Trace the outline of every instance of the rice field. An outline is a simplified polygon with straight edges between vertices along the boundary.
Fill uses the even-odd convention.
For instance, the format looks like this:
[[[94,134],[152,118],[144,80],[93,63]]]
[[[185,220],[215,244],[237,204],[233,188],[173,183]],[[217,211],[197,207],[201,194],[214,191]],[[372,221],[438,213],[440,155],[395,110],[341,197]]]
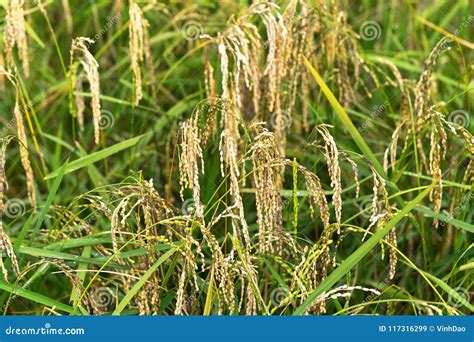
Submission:
[[[474,6],[469,0],[425,1],[356,1],[334,0],[237,1],[3,0],[1,6],[0,92],[2,97],[0,123],[0,307],[3,315],[470,315],[472,311],[474,258],[472,197],[474,176],[473,97]]]

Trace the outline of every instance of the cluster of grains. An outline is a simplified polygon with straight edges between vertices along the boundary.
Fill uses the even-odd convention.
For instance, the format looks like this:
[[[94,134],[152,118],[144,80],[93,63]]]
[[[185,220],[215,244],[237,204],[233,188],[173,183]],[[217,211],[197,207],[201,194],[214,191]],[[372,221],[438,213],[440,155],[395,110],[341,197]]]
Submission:
[[[243,203],[240,192],[239,145],[240,138],[239,125],[242,121],[237,109],[228,101],[218,98],[211,98],[203,104],[198,105],[191,118],[181,124],[180,131],[181,140],[180,147],[180,174],[181,196],[184,201],[183,188],[192,188],[197,217],[203,215],[203,207],[200,200],[199,174],[204,173],[204,168],[202,154],[202,146],[208,143],[211,137],[219,138],[220,165],[222,177],[226,177],[226,170],[229,174],[230,184],[230,192],[232,203],[229,209],[237,211],[237,216],[231,219],[234,236],[238,237],[242,235],[247,247],[250,243],[248,228],[244,215]],[[221,115],[219,135],[215,126],[217,114]],[[204,130],[199,126],[204,120]]]
[[[124,287],[124,292],[129,290],[133,287],[132,279],[139,279],[158,259],[161,253],[156,249],[157,243],[169,243],[171,228],[163,222],[175,215],[175,211],[155,190],[151,181],[141,181],[109,189],[101,196],[88,196],[84,198],[91,202],[90,206],[107,216],[111,222],[111,231],[113,252],[116,257],[125,245],[148,249],[147,253],[134,258],[133,257],[117,259],[118,264],[128,264],[133,266],[122,272],[120,277]],[[135,301],[140,314],[146,315],[157,314],[160,305],[161,281],[159,272],[155,272],[140,290]],[[185,243],[180,248],[186,251],[186,260],[193,260],[194,256],[191,252],[191,247]],[[185,236],[179,235],[173,238],[177,241],[185,241]],[[193,240],[193,247],[200,246]],[[103,201],[109,199],[108,204]],[[99,251],[103,253],[108,251]]]
[[[28,78],[30,72],[29,65],[29,60],[27,40],[24,15],[24,0],[8,0],[6,8],[6,23],[3,34],[3,40],[7,65],[9,69],[12,69],[14,65],[13,54],[13,49],[16,43],[19,56],[22,62],[22,70]]]
[[[178,282],[176,305],[174,313],[177,315],[186,314],[186,299],[184,295],[188,287],[188,283],[193,293],[198,293],[200,289],[198,282],[198,263],[200,260],[201,266],[201,271],[203,271],[205,266],[205,257],[199,242],[193,235],[195,228],[195,224],[191,221],[187,220],[183,222],[182,221],[176,222],[179,231],[175,232],[175,236],[184,242],[179,246],[178,251],[182,255],[181,268],[181,272],[178,272],[180,275]],[[187,281],[189,277],[193,281]]]
[[[371,97],[370,91],[366,85],[361,75],[363,71],[370,76],[377,88],[380,84],[376,76],[369,68],[362,57],[357,48],[357,35],[353,32],[351,27],[347,21],[347,14],[334,2],[323,2],[316,11],[320,16],[318,21],[318,25],[314,28],[314,33],[319,37],[320,45],[315,47],[310,51],[316,54],[315,58],[322,62],[326,61],[326,68],[334,71],[334,78],[339,100],[345,107],[358,100],[357,91],[358,87],[362,87],[367,95]]]
[[[86,107],[85,104],[84,97],[80,94],[83,93],[83,80],[81,75],[76,76],[74,82],[74,87],[76,94],[74,95],[75,105],[76,106],[74,112],[76,116],[78,121],[79,129],[84,132],[84,112]]]
[[[430,109],[430,119],[432,120],[431,127],[430,142],[429,165],[428,170],[436,184],[432,189],[429,196],[434,205],[434,210],[437,214],[440,212],[442,203],[442,181],[441,160],[445,159],[447,146],[447,135],[442,122],[442,114]],[[434,226],[438,227],[438,219],[434,218]]]
[[[301,261],[293,272],[292,290],[300,292],[302,301],[304,301],[308,294],[316,289],[320,282],[326,278],[331,262],[330,251],[330,247],[333,243],[332,236],[337,231],[338,235],[340,228],[338,223],[330,224],[330,212],[328,203],[325,194],[318,176],[301,165],[297,164],[296,169],[304,176],[310,204],[311,214],[314,219],[317,207],[320,213],[320,217],[323,223],[323,230],[316,243],[309,249],[306,246],[302,251],[297,254],[301,256]],[[308,310],[315,315],[325,313],[326,307],[325,301],[315,301]],[[356,183],[358,185],[358,169],[356,164],[346,155],[344,155],[352,167],[355,175]],[[339,235],[339,239],[334,247],[334,253],[336,253],[337,246],[342,240],[345,235]],[[284,163],[289,166],[291,162],[288,160]]]
[[[272,148],[268,147],[270,132],[266,131],[258,135],[252,148],[254,168],[254,179],[257,189],[257,218],[259,229],[259,250],[273,250],[271,241],[281,234],[281,200],[277,189],[281,189],[283,170],[282,165],[275,164],[275,159],[283,160],[287,124],[291,124],[290,114],[296,103],[297,87],[302,86],[302,93],[309,94],[307,73],[301,61],[303,55],[318,51],[320,60],[327,59],[328,64],[336,70],[336,81],[342,92],[343,103],[347,104],[356,98],[356,87],[364,84],[359,75],[361,68],[368,72],[378,85],[376,77],[365,64],[356,47],[356,36],[349,27],[346,14],[335,6],[322,5],[321,10],[313,10],[305,0],[291,0],[281,15],[278,5],[265,1],[254,4],[238,18],[232,18],[228,29],[213,38],[203,35],[216,43],[221,76],[221,98],[233,109],[221,111],[221,136],[220,147],[222,173],[226,167],[230,177],[230,190],[233,200],[232,208],[237,208],[247,245],[249,241],[239,188],[239,147],[240,135],[238,129],[240,119],[239,110],[255,121],[269,117],[274,130],[272,137]],[[341,172],[338,159],[339,154],[333,138],[324,125],[317,128],[323,138],[325,154],[331,180],[337,225],[341,224],[342,200]],[[311,205],[314,215],[314,206],[322,208],[321,215],[325,228],[330,225],[329,209],[319,179],[307,172],[307,182],[312,192]],[[206,56],[205,77],[206,94],[211,98],[218,96],[213,68]],[[206,117],[206,127],[201,141],[207,142],[215,129],[214,113]],[[349,157],[344,156],[354,169],[357,197],[360,190],[356,165]],[[318,35],[324,42],[321,49],[316,49],[313,42]],[[255,23],[258,19],[263,23],[264,35]],[[351,80],[349,69],[355,69],[356,81]],[[396,80],[402,79],[396,67],[394,72]],[[239,234],[233,220],[234,235]],[[337,26],[337,30],[330,26],[331,20]],[[304,104],[301,108],[305,118],[305,108]],[[283,85],[290,88],[282,92]],[[190,178],[183,173],[182,179]],[[257,160],[256,152],[261,154]],[[265,166],[271,161],[273,165]]]
[[[0,216],[4,211],[4,194],[8,187],[8,185],[5,173],[6,151],[7,146],[12,138],[8,138],[1,141],[2,144],[0,152]],[[14,272],[18,274],[19,270],[17,259],[10,239],[4,230],[3,226],[3,222],[0,218],[0,250],[2,251],[11,259],[13,267]],[[3,261],[3,258],[0,254],[0,266],[5,282],[8,282],[8,273]]]
[[[238,19],[232,20],[230,28],[213,39],[217,45],[222,79],[221,86],[223,99],[232,101],[241,111],[260,119],[271,114],[277,140],[280,145],[284,144],[285,136],[284,131],[287,120],[288,111],[282,107],[286,93],[281,91],[283,78],[288,72],[290,63],[288,63],[289,51],[288,45],[291,39],[288,35],[288,31],[282,16],[278,11],[278,6],[270,2],[261,2],[253,5]],[[262,38],[257,27],[252,21],[256,16],[260,18],[266,30],[266,41]]]
[[[431,98],[432,76],[438,56],[442,48],[442,44],[443,40],[441,40],[433,49],[425,62],[425,67],[419,79],[415,89],[414,113],[416,117],[416,142],[422,164],[427,168],[434,177],[435,181],[439,182],[441,178],[440,161],[440,148],[439,144],[441,139],[446,145],[446,136],[444,130],[432,120],[433,116],[431,115],[429,106]],[[430,161],[427,160],[422,141],[424,133],[423,132],[429,125],[431,146],[430,153]],[[441,182],[430,195],[430,199],[434,202],[436,212],[439,212],[441,205],[441,198],[442,192],[440,188]],[[434,225],[437,226],[437,220],[435,219]],[[444,137],[439,135],[444,133]]]
[[[152,186],[152,183],[144,181],[136,185],[131,185],[123,186],[113,192],[114,204],[114,209],[109,211],[112,224],[111,230],[112,232],[112,241],[114,252],[118,252],[118,243],[116,237],[118,235],[122,238],[124,237],[123,230],[130,230],[129,222],[135,220],[138,228],[143,235],[138,236],[138,241],[144,245],[148,246],[147,239],[151,239],[150,244],[153,245],[153,238],[158,235],[156,224],[161,220],[170,217],[173,211],[170,205],[164,200],[160,196]],[[145,229],[141,231],[143,224]],[[144,214],[142,218],[139,213]]]
[[[188,188],[192,189],[194,203],[196,210],[195,214],[200,218],[203,214],[203,206],[200,199],[200,194],[199,173],[204,174],[204,165],[200,137],[199,139],[198,119],[197,115],[180,124],[181,126],[181,138],[179,162],[180,178],[181,189],[180,194],[182,199],[184,200],[184,188]]]
[[[71,80],[76,92],[82,91],[82,84],[78,86],[79,81],[76,81],[76,76],[75,74],[78,66],[74,63],[78,55],[81,56],[80,63],[84,68],[90,88],[91,98],[91,104],[93,116],[94,138],[95,143],[98,144],[100,140],[101,105],[100,104],[100,91],[99,74],[98,69],[99,65],[88,49],[88,45],[93,43],[93,40],[83,37],[78,37],[73,40],[70,55],[70,66]],[[83,102],[79,102],[79,107],[77,107],[77,113],[79,124],[83,127]],[[76,95],[76,100],[77,98],[79,95]]]
[[[232,200],[232,208],[237,209],[239,220],[232,220],[232,227],[235,236],[239,237],[241,234],[239,233],[238,224],[240,224],[245,243],[248,248],[250,244],[250,240],[247,223],[245,219],[242,198],[240,192],[239,179],[240,175],[239,166],[239,142],[240,140],[239,125],[242,121],[239,113],[236,108],[227,101],[225,101],[221,111],[221,132],[219,146],[222,178],[225,176],[225,169],[228,170],[230,177],[230,192]]]
[[[97,304],[93,297],[90,293],[85,293],[85,288],[81,279],[75,269],[65,263],[64,260],[56,260],[52,258],[46,258],[41,260],[35,265],[30,265],[25,269],[22,270],[21,276],[25,277],[28,274],[29,268],[33,269],[42,265],[49,264],[59,270],[59,273],[63,274],[72,286],[72,293],[83,294],[83,297],[81,294],[81,303],[85,309],[93,310],[95,314],[101,313],[95,308]],[[21,277],[19,277],[18,281],[20,281]]]
[[[317,243],[314,244],[310,249],[306,245],[300,253],[301,257],[301,261],[294,269],[293,273],[292,286],[291,284],[292,291],[299,291],[301,295],[301,301],[303,302],[311,292],[317,288],[321,281],[327,277],[328,267],[330,264],[329,248],[332,243],[330,237],[334,230],[332,227],[324,230]],[[325,312],[325,301],[313,302],[308,311],[315,314],[321,314]]]
[[[377,289],[358,286],[353,286],[343,285],[326,292],[324,292],[319,296],[318,296],[315,302],[317,303],[326,301],[330,299],[344,298],[351,297],[353,291],[358,290],[370,293],[377,296],[381,294]]]
[[[431,131],[430,136],[430,149],[428,167],[429,172],[436,184],[430,193],[430,199],[434,204],[434,211],[438,213],[441,211],[443,190],[442,185],[442,178],[443,174],[441,168],[441,162],[446,159],[446,152],[449,148],[447,130],[451,133],[462,141],[466,152],[472,155],[474,151],[474,139],[471,133],[457,123],[453,123],[446,120],[444,115],[433,108],[435,107],[430,107],[426,118],[430,123],[430,127]],[[467,177],[472,170],[472,161],[470,161],[466,170],[466,175]],[[436,217],[433,224],[437,227],[439,223]]]
[[[385,172],[387,173],[389,169],[389,156],[390,158],[390,167],[395,171],[396,161],[397,149],[398,145],[398,141],[402,128],[406,125],[407,121],[403,120],[400,124],[399,123],[392,134],[390,143],[384,154],[383,167]],[[405,140],[405,145],[404,150],[405,150],[408,139]]]
[[[35,191],[33,169],[30,162],[29,158],[28,145],[25,126],[23,119],[23,115],[20,106],[20,99],[23,105],[25,100],[21,97],[22,95],[20,88],[15,78],[12,74],[5,71],[4,69],[0,68],[0,74],[6,75],[7,78],[14,87],[15,89],[15,98],[14,115],[17,128],[17,138],[19,143],[20,157],[22,165],[25,171],[26,177],[28,195],[30,202],[33,207],[36,207],[36,195]]]
[[[354,180],[356,187],[356,198],[358,198],[360,194],[359,172],[358,169],[357,164],[350,158],[348,154],[344,152],[340,152],[340,153],[344,158],[351,166],[354,176]]]
[[[18,94],[17,97],[14,109],[14,113],[17,125],[17,132],[18,136],[21,161],[26,174],[28,196],[31,204],[34,208],[36,205],[36,196],[34,184],[33,170],[31,164],[29,160],[29,156],[28,147],[25,129],[22,113],[20,110],[18,102]]]
[[[339,164],[339,153],[334,139],[329,132],[326,125],[320,125],[316,127],[316,129],[322,137],[324,142],[324,155],[326,162],[328,166],[328,171],[330,176],[331,182],[331,186],[333,189],[333,203],[335,208],[336,224],[339,225],[341,220],[342,210],[342,200],[341,195],[342,191],[341,178],[341,172]]]
[[[278,152],[274,134],[264,129],[255,138],[251,150],[251,158],[253,166],[253,174],[256,190],[256,197],[257,219],[259,230],[259,250],[262,252],[274,252],[273,241],[281,241],[282,226],[281,199],[280,193],[282,184],[278,181],[279,177],[279,163],[281,163],[281,157]],[[278,251],[281,252],[281,244],[278,244]]]
[[[382,75],[384,80],[390,85],[398,88],[403,95],[405,95],[405,83],[401,74],[399,70],[395,64],[391,61],[381,56],[377,56],[376,60],[381,64],[387,66],[390,71],[391,71],[392,75],[390,75],[381,68],[376,65],[370,65]]]
[[[310,205],[311,215],[314,219],[315,217],[316,208],[319,208],[321,220],[322,220],[324,228],[329,228],[330,224],[330,213],[328,203],[321,184],[319,177],[302,166],[298,164],[298,169],[304,175],[307,189],[308,191],[308,196],[310,200]]]
[[[208,228],[204,226],[200,228],[204,238],[212,254],[211,274],[213,275],[217,286],[218,304],[218,313],[219,315],[223,313],[223,308],[228,307],[230,312],[234,312],[235,308],[235,289],[234,280],[232,275],[231,262],[232,264],[233,255],[225,256],[216,238]]]
[[[140,64],[146,58],[148,66],[151,62],[151,55],[148,37],[148,29],[149,23],[145,18],[139,6],[134,1],[130,1],[129,12],[130,20],[129,29],[130,37],[129,42],[130,48],[131,66],[134,77],[134,104],[138,105],[143,96],[142,89],[142,78]],[[152,69],[150,75],[154,75]]]
[[[370,229],[375,226],[382,227],[389,221],[392,216],[392,208],[389,203],[388,198],[388,193],[385,187],[385,181],[382,176],[378,173],[370,162],[367,162],[372,172],[374,183],[373,187],[372,212],[369,221],[370,223],[363,237],[364,240]],[[386,239],[391,246],[389,256],[389,270],[388,279],[392,280],[396,272],[397,258],[397,240],[396,227],[393,227],[390,231]],[[382,249],[382,259],[385,257]],[[381,195],[382,199],[378,199]]]
[[[211,274],[211,284],[216,283],[217,296],[218,300],[218,313],[221,314],[226,310],[231,314],[236,311],[241,313],[244,306],[246,315],[253,315],[258,313],[258,308],[261,308],[261,295],[258,288],[257,268],[253,265],[249,247],[243,249],[237,236],[232,238],[233,244],[233,248],[227,255],[223,252],[211,230],[223,219],[229,218],[239,220],[238,216],[232,213],[232,207],[229,208],[217,216],[205,227],[201,226],[200,228],[206,243],[212,253]],[[241,289],[237,308],[235,305],[235,299],[236,295],[235,290],[240,285]],[[235,259],[235,251],[239,255],[240,261]]]
[[[390,231],[387,237],[387,241],[391,246],[389,254],[389,268],[388,279],[391,280],[394,278],[396,271],[396,267],[398,259],[397,256],[397,240],[396,229],[395,227],[390,230]],[[389,220],[391,216],[391,212],[387,212],[387,214],[385,218],[383,218],[387,221]]]
[[[441,165],[446,156],[446,152],[448,148],[448,136],[446,131],[448,130],[465,142],[467,152],[472,154],[472,135],[463,128],[455,123],[448,122],[443,114],[436,110],[436,106],[431,105],[432,99],[433,79],[432,75],[439,55],[443,50],[445,39],[441,39],[431,52],[425,62],[424,69],[416,85],[412,90],[414,98],[414,103],[413,110],[415,117],[414,128],[412,125],[407,113],[408,109],[409,95],[404,91],[404,98],[407,100],[402,103],[402,118],[400,123],[396,127],[392,135],[391,141],[384,155],[384,169],[388,172],[389,166],[394,170],[397,160],[397,153],[398,141],[401,135],[405,134],[404,145],[401,153],[405,153],[408,143],[413,135],[415,136],[416,146],[421,163],[420,167],[428,172],[436,183],[430,193],[429,198],[433,204],[435,213],[441,212],[443,191],[442,184],[442,178],[443,174]],[[425,152],[424,143],[425,138],[429,140],[429,156],[427,157]],[[436,228],[438,225],[438,220],[435,216],[433,224]]]
[[[210,141],[211,137],[216,136],[217,128],[217,121],[216,117],[218,111],[224,109],[224,106],[220,106],[221,100],[217,96],[217,88],[215,80],[213,76],[214,70],[209,60],[206,64],[204,73],[205,79],[205,87],[207,98],[205,104],[202,109],[199,105],[197,109],[201,112],[207,110],[204,129],[202,138],[203,144],[207,144]]]
[[[376,171],[371,162],[368,159],[367,162],[371,170],[373,177],[374,184],[373,185],[372,211],[370,219],[369,220],[370,224],[365,234],[364,235],[364,240],[370,228],[377,224],[377,222],[387,214],[387,212],[390,212],[391,208],[389,204],[387,191],[385,187],[385,181],[383,177]],[[378,200],[380,195],[382,196],[382,200]]]

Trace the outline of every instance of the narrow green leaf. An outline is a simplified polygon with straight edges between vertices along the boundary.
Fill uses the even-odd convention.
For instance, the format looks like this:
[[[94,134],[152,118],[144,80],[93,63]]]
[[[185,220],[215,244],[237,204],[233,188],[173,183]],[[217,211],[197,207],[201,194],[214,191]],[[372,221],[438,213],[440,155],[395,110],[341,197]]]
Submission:
[[[423,273],[426,277],[430,279],[439,286],[445,291],[449,294],[449,296],[456,300],[456,304],[457,303],[461,304],[467,308],[472,312],[474,312],[474,306],[469,302],[469,298],[466,298],[457,291],[456,290],[452,288],[442,280],[431,274],[427,272],[423,272]]]
[[[25,254],[37,257],[55,259],[69,261],[73,261],[79,263],[88,263],[98,265],[103,265],[103,259],[95,258],[89,258],[77,255],[57,251],[47,250],[48,249],[20,246],[18,253]],[[111,263],[110,266],[121,267],[117,264]]]
[[[0,289],[9,292],[13,294],[35,302],[64,312],[71,313],[73,312],[73,308],[70,306],[57,301],[43,295],[20,287],[21,286],[6,283],[2,280],[0,280]]]
[[[119,315],[142,287],[145,283],[152,275],[160,265],[164,262],[176,252],[176,248],[172,248],[160,257],[148,270],[143,276],[132,288],[125,296],[111,315]]]
[[[78,279],[81,284],[83,284],[86,276],[86,272],[80,272],[88,269],[88,262],[80,262],[77,268],[78,274]],[[77,306],[81,293],[80,289],[73,287],[71,291],[70,300],[70,301],[74,303],[74,306]],[[92,250],[91,246],[87,246],[83,248],[82,257],[84,258],[90,258]]]
[[[233,244],[236,248],[239,257],[247,273],[246,277],[247,277],[252,290],[266,312],[265,312],[267,315],[270,314],[261,294],[259,288],[258,284],[255,282],[254,277],[251,276],[252,272],[253,272],[250,268],[247,261],[248,259],[244,253],[244,251],[242,247],[239,242],[239,240],[233,236],[231,236],[231,241],[232,239]]]
[[[281,287],[287,290],[289,290],[289,288],[288,286],[283,279],[275,269],[269,260],[265,259],[264,258],[264,262],[267,267],[270,271],[275,280],[277,281],[280,286]]]
[[[81,247],[111,243],[111,236],[101,237],[88,236],[84,237],[67,240],[58,241],[44,247],[42,248],[53,250],[58,248],[60,250]]]
[[[29,244],[34,241],[37,233],[38,232],[55,197],[58,189],[63,177],[65,171],[68,166],[68,161],[66,161],[60,169],[59,167],[56,177],[50,190],[46,202],[42,207],[31,236],[28,243]],[[36,214],[32,213],[23,227],[18,236],[15,242],[14,247],[15,252],[20,247],[34,219]]]
[[[432,210],[428,208],[422,207],[417,207],[413,210],[415,210],[431,217],[435,217],[442,221],[467,231],[467,232],[474,233],[474,225],[470,224],[470,223],[451,218],[446,215],[441,213],[437,213]]]
[[[213,303],[214,303],[214,268],[211,268],[210,279],[209,284],[207,288],[207,294],[203,311],[203,315],[210,315]]]
[[[24,21],[25,27],[27,32],[31,38],[33,38],[39,46],[43,49],[45,48],[45,44],[44,43],[39,37],[34,30],[29,24],[28,21]]]
[[[106,158],[123,150],[135,145],[139,140],[150,133],[148,133],[121,142],[114,145],[80,158],[69,163],[65,170],[65,174],[72,172],[90,165],[96,162]],[[59,168],[51,173],[45,176],[44,179],[50,179],[56,177],[59,173]]]

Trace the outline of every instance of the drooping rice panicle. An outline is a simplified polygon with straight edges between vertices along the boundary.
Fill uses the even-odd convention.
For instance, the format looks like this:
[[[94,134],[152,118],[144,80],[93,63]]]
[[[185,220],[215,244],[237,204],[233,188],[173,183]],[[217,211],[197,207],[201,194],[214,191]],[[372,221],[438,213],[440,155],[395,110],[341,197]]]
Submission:
[[[99,73],[98,71],[99,65],[88,49],[88,45],[95,43],[92,39],[84,37],[78,37],[73,40],[70,55],[71,53],[70,62],[71,69],[75,70],[74,65],[75,60],[80,57],[80,63],[84,68],[90,88],[91,98],[91,104],[93,116],[94,136],[94,140],[97,145],[100,141],[100,129],[101,115],[100,92],[100,86]],[[74,82],[74,87],[78,85]],[[80,90],[76,89],[77,93]]]
[[[346,152],[341,152],[341,154],[345,159],[351,166],[354,175],[354,179],[356,187],[356,198],[358,198],[360,194],[359,172],[358,169],[357,164],[350,158]]]
[[[75,78],[74,88],[76,92],[75,96],[74,97],[76,106],[76,110],[75,113],[77,117],[80,131],[84,131],[84,118],[85,104],[84,97],[78,94],[83,92],[82,78],[80,76]]]
[[[69,0],[61,0],[64,11],[64,18],[66,22],[67,32],[70,34],[72,34],[73,30],[73,21],[70,7]]]
[[[273,252],[274,241],[281,241],[282,228],[280,188],[276,180],[279,176],[278,165],[281,161],[281,157],[278,153],[278,149],[275,140],[274,134],[263,129],[255,138],[251,148],[254,180],[256,188],[256,196],[257,218],[259,230],[258,236],[259,238],[259,249],[263,252],[268,251]],[[278,251],[281,252],[281,245],[278,245]]]
[[[130,35],[129,44],[132,71],[134,76],[134,104],[138,105],[143,96],[142,85],[142,75],[140,67],[140,63],[145,59],[151,63],[151,56],[148,38],[148,22],[145,18],[140,8],[135,1],[130,0],[129,9],[130,22],[129,27],[129,31]],[[153,75],[152,71],[149,75]],[[147,66],[150,70],[150,65]]]
[[[25,24],[24,11],[25,0],[8,0],[6,6],[6,24],[3,33],[3,40],[6,58],[6,63],[10,71],[14,66],[13,53],[13,49],[16,44],[19,56],[22,63],[22,68],[25,75],[27,78],[30,73],[28,46]]]
[[[184,188],[188,188],[192,189],[195,208],[195,214],[200,218],[203,214],[203,206],[200,199],[200,192],[199,175],[204,173],[203,153],[201,148],[201,144],[198,132],[197,121],[197,116],[192,118],[191,118],[181,124],[181,146],[180,161],[179,165],[180,169],[180,179],[181,189],[180,194],[183,201],[184,201]]]
[[[16,125],[17,139],[19,144],[20,160],[26,175],[27,191],[31,206],[36,208],[36,194],[35,190],[33,169],[30,162],[29,157],[28,143],[27,139],[25,126],[23,118],[23,112],[20,108],[20,96],[22,96],[20,87],[14,75],[0,68],[0,74],[6,75],[6,77],[13,86],[15,91],[15,102],[13,112],[14,119],[12,122]],[[22,105],[25,103],[22,100]]]
[[[31,204],[34,207],[36,207],[36,195],[35,191],[33,171],[29,158],[28,146],[24,123],[22,114],[20,110],[17,97],[14,109],[14,114],[16,119],[20,153],[21,158],[21,162],[25,171],[26,176],[28,196]]]
[[[341,221],[342,209],[342,202],[341,195],[342,191],[341,178],[341,172],[339,164],[339,152],[333,137],[331,135],[325,125],[321,125],[316,127],[317,131],[319,132],[323,139],[324,143],[324,155],[326,162],[328,166],[328,170],[331,180],[331,186],[333,189],[333,197],[332,195],[333,203],[335,208],[336,224],[339,225]]]
[[[4,195],[8,187],[5,171],[6,155],[6,149],[12,138],[13,137],[2,139],[1,143],[0,156],[0,215],[3,215],[5,208],[4,199]],[[7,255],[10,259],[12,263],[13,267],[13,271],[17,274],[20,272],[18,263],[16,255],[15,255],[11,241],[9,237],[6,233],[3,226],[3,221],[4,220],[0,219],[0,250]],[[0,266],[5,282],[8,282],[8,272],[3,262],[3,258],[0,254]]]

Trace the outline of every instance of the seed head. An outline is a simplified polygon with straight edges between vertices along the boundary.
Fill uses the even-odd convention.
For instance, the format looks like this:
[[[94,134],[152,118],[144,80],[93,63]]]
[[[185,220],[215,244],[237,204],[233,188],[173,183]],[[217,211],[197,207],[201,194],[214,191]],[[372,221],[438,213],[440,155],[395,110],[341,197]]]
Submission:
[[[6,17],[5,19],[6,23],[3,34],[3,38],[6,58],[7,65],[10,70],[12,69],[14,64],[12,52],[15,45],[17,46],[19,56],[22,62],[23,71],[28,78],[30,72],[29,65],[28,45],[27,43],[24,13],[24,0],[8,0],[6,8]]]
[[[100,140],[100,124],[101,116],[100,93],[100,85],[98,69],[99,65],[88,49],[88,45],[93,43],[94,41],[88,38],[82,37],[78,37],[73,40],[71,51],[71,57],[70,61],[71,69],[75,71],[74,64],[75,58],[81,56],[80,63],[83,67],[86,73],[87,79],[89,83],[92,99],[91,103],[93,115],[94,135],[94,140],[97,145]],[[74,82],[74,86],[77,86],[77,82]],[[80,91],[77,88],[76,91]]]

